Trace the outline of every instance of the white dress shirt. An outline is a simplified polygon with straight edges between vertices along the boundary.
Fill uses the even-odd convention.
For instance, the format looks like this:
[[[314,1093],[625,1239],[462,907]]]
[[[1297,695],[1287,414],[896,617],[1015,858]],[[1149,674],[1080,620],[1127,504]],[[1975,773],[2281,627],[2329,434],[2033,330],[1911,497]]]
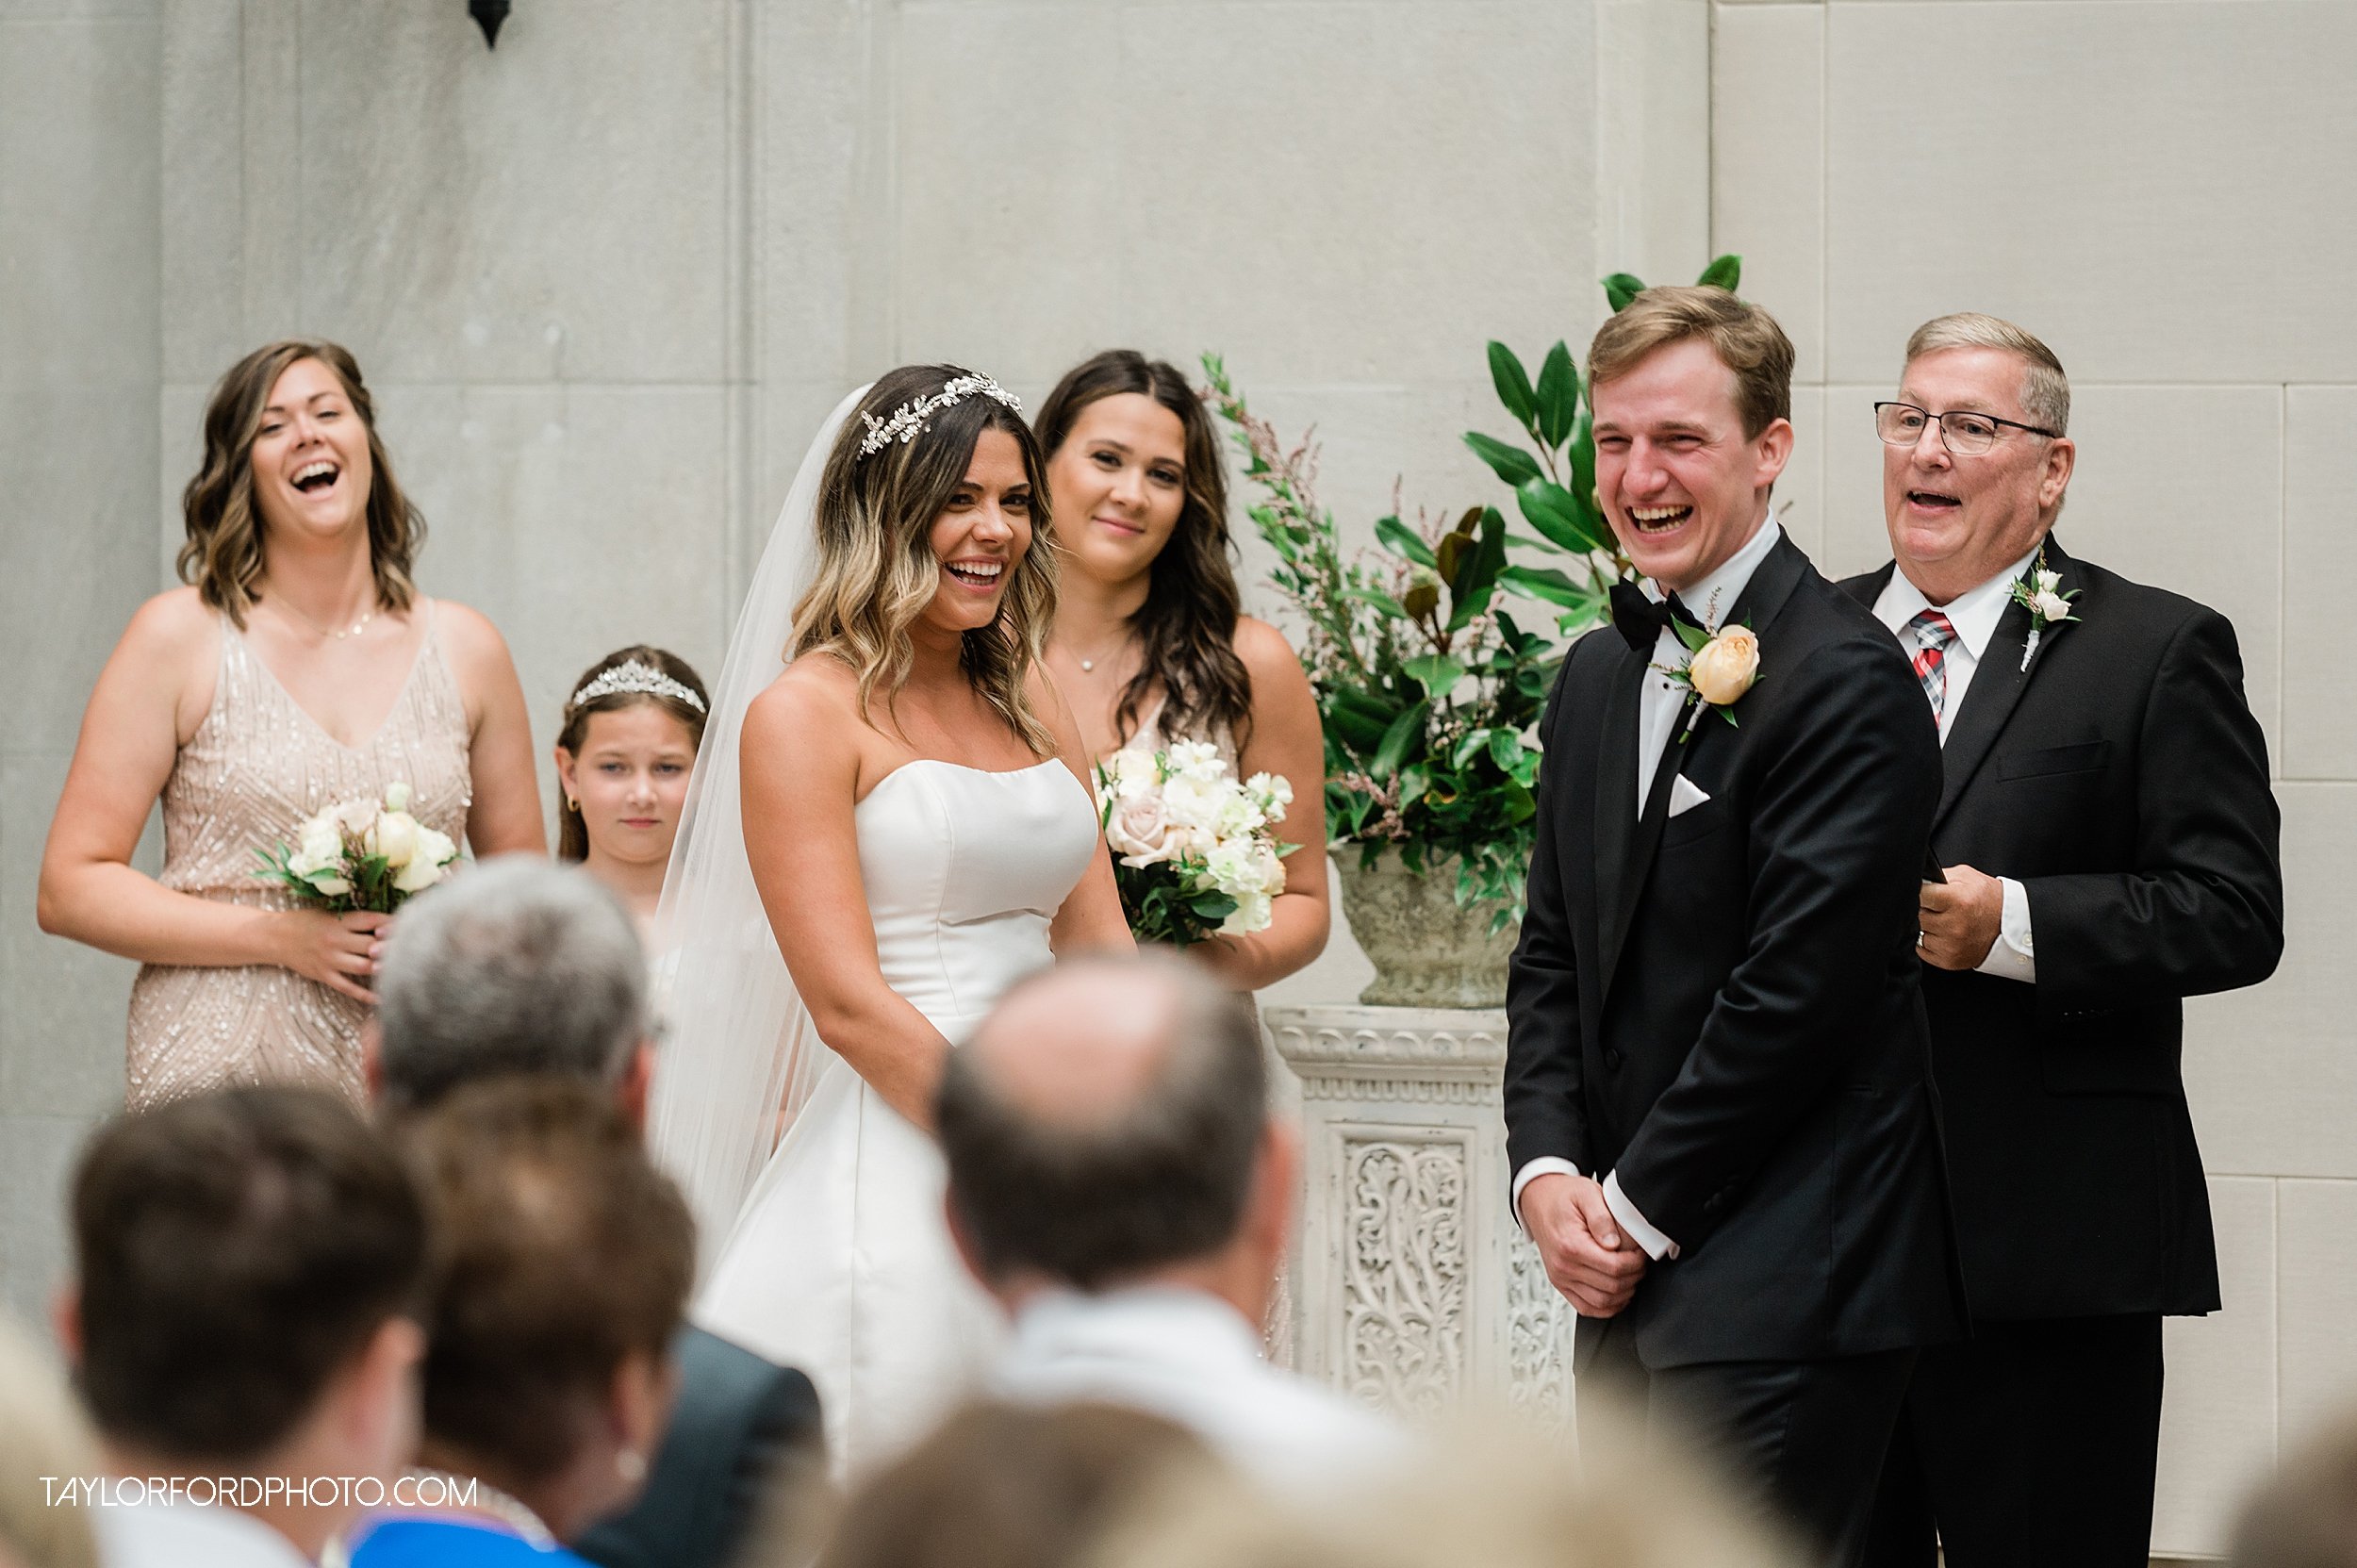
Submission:
[[[311,1568],[311,1560],[270,1525],[236,1508],[182,1500],[173,1502],[109,1503],[94,1509],[92,1523],[103,1568]]]
[[[1944,704],[1937,717],[1942,746],[1996,628],[2011,600],[2011,586],[2027,569],[2038,552],[2035,548],[2011,568],[1937,607],[1897,569],[1875,602],[1872,613],[1899,638],[1902,650],[1912,660],[1918,651],[1904,629],[1919,614],[1933,607],[1943,611],[1956,635],[1943,655]],[[2000,935],[1978,966],[1980,972],[2032,984],[2036,979],[2035,949],[2025,888],[2015,879],[2000,878],[2003,899]]]
[[[1404,1429],[1364,1407],[1265,1362],[1259,1329],[1228,1302],[1202,1291],[1176,1286],[1144,1285],[1092,1295],[1056,1291],[1030,1300],[1015,1316],[1012,1344],[991,1381],[999,1396],[1029,1404],[1111,1403],[1162,1416],[1195,1433],[1218,1455],[1282,1497],[1321,1494],[1415,1462],[1412,1446]]]
[[[1690,689],[1669,679],[1663,669],[1683,668],[1689,654],[1673,629],[1662,629],[1640,685],[1638,722],[1637,770],[1630,811],[1640,817]],[[1752,536],[1715,570],[1677,595],[1689,612],[1713,630],[1725,621],[1755,571],[1783,536],[1779,522],[1770,514]],[[1624,1194],[1614,1171],[1603,1179],[1603,1194],[1607,1208],[1652,1259],[1678,1256],[1679,1246],[1651,1224]],[[1510,1200],[1519,1224],[1521,1196],[1530,1181],[1546,1173],[1583,1175],[1575,1164],[1560,1157],[1541,1156],[1525,1163],[1514,1175]],[[1659,586],[1647,578],[1639,586],[1656,603],[1667,597]]]

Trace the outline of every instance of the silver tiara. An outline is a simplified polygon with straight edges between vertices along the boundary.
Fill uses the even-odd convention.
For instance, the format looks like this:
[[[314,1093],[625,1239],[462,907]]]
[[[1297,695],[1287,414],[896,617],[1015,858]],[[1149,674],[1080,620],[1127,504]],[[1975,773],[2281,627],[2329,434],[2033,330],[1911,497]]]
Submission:
[[[976,393],[990,397],[1019,415],[1023,411],[1019,399],[984,374],[971,373],[949,380],[937,394],[916,398],[898,406],[887,420],[880,421],[863,410],[861,417],[868,429],[858,449],[861,459],[872,455],[896,440],[906,445],[930,427],[930,415]]]
[[[701,713],[707,711],[705,701],[689,686],[634,658],[602,671],[577,690],[567,706],[575,710],[587,701],[611,695],[636,693],[657,696],[685,702]]]

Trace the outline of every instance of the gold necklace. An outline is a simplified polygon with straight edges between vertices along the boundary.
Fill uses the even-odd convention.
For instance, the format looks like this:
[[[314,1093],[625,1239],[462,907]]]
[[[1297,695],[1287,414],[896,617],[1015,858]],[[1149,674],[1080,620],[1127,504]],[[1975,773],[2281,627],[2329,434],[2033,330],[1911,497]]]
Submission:
[[[373,619],[377,609],[374,604],[347,629],[338,630],[324,626],[295,607],[285,598],[269,601],[283,612],[292,616],[321,636],[336,640],[343,640],[358,635]]]

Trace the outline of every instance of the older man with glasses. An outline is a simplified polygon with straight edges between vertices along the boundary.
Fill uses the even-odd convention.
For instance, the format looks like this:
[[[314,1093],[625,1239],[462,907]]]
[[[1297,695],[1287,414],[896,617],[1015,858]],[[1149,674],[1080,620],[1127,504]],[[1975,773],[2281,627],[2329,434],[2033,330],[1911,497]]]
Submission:
[[[1869,1562],[1875,1568],[1932,1568],[1937,1538],[1951,1568],[2144,1568],[2148,1559],[2163,1379],[2161,1318],[2217,1311],[2220,1297],[2206,1185],[2182,1084],[2183,998],[2256,983],[2273,970],[2283,945],[2278,823],[2262,734],[2247,705],[2233,628],[2213,609],[2069,556],[2052,534],[2074,467],[2068,379],[2051,349],[2018,325],[1966,313],[1930,321],[1910,338],[1898,398],[1876,405],[1893,564],[1842,585],[1895,633],[1939,723],[1945,779],[1920,903],[1920,953],[1973,1338],[1921,1354],[1884,1475]]]

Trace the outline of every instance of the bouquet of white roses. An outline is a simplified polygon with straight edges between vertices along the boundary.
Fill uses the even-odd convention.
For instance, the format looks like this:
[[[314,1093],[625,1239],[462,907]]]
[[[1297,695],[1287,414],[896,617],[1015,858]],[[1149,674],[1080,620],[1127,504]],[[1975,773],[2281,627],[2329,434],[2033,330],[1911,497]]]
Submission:
[[[391,914],[405,899],[444,880],[458,852],[450,836],[421,824],[407,811],[412,793],[408,784],[389,784],[382,800],[361,799],[327,806],[300,826],[295,846],[256,850],[264,867],[255,876],[287,886],[306,900],[334,913],[360,911]]]
[[[1184,947],[1213,934],[1244,934],[1266,929],[1271,922],[1273,900],[1286,886],[1282,857],[1297,846],[1278,842],[1272,830],[1293,799],[1291,785],[1284,778],[1261,772],[1239,783],[1211,743],[1179,741],[1162,751],[1129,748],[1106,757],[1096,768],[1099,811],[1126,915],[1137,938]]]

